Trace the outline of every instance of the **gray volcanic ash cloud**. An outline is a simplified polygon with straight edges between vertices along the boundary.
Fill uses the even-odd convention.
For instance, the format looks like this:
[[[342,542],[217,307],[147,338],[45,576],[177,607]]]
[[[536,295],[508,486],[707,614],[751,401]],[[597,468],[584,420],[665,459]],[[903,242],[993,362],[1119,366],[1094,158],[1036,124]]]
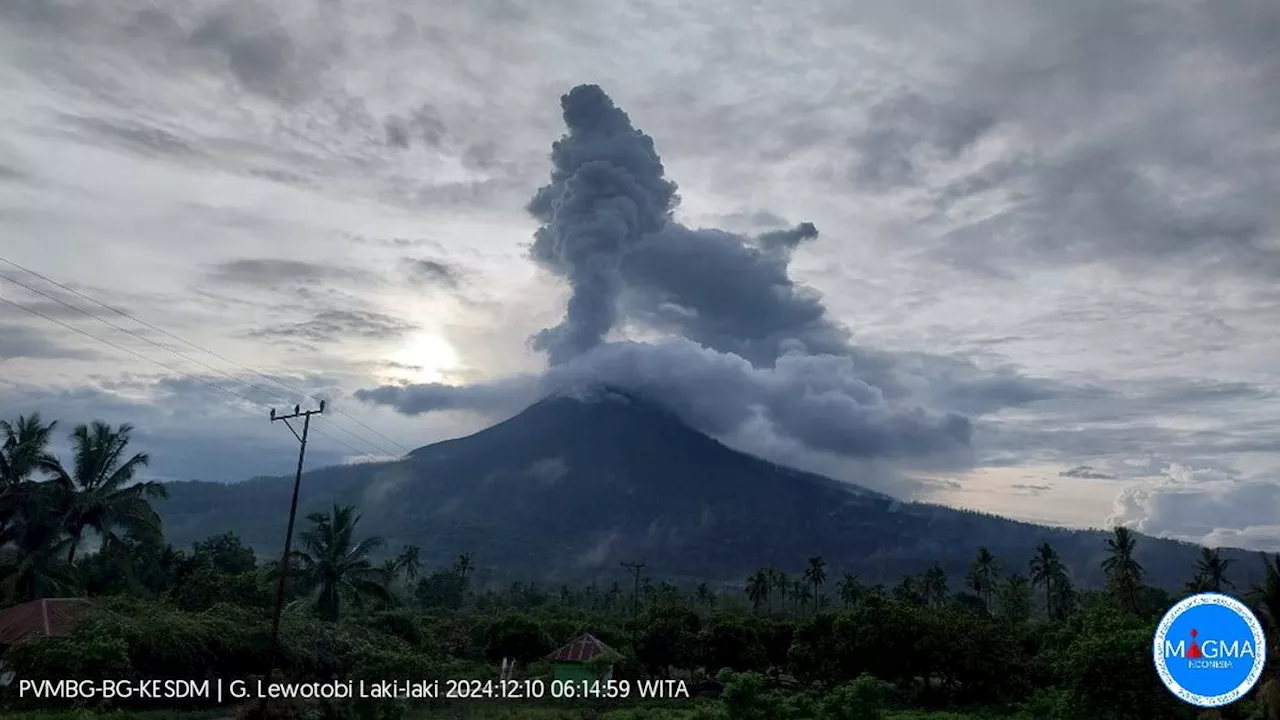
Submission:
[[[551,182],[537,191],[527,208],[540,223],[530,254],[536,263],[567,281],[572,291],[562,323],[535,334],[532,346],[547,353],[550,369],[541,375],[470,386],[404,385],[361,390],[357,397],[411,414],[468,408],[492,414],[516,410],[541,395],[580,384],[605,383],[641,392],[669,406],[695,427],[722,438],[766,428],[776,439],[826,453],[859,459],[944,457],[967,463],[973,426],[965,413],[981,413],[1046,397],[1052,390],[1007,370],[991,375],[958,358],[914,354],[901,355],[852,346],[850,332],[829,316],[820,295],[790,278],[789,266],[794,248],[819,236],[812,223],[751,237],[722,230],[685,227],[673,217],[679,203],[676,183],[668,180],[652,139],[640,131],[598,86],[584,84],[561,98],[567,133],[553,145]],[[655,343],[605,341],[623,323],[659,332],[670,339]]]

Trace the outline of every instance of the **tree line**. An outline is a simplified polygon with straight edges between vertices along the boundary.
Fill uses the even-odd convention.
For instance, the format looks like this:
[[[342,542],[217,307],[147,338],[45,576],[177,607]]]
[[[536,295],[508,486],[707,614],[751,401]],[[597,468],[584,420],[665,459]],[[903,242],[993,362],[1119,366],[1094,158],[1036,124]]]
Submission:
[[[1144,569],[1135,557],[1138,537],[1121,526],[1104,543],[1106,586],[1097,591],[1077,588],[1051,545],[1043,543],[1026,561],[1010,563],[983,548],[975,555],[964,578],[950,579],[939,565],[888,588],[833,569],[818,555],[790,573],[776,567],[760,568],[738,588],[680,585],[644,576],[639,584],[476,584],[477,558],[463,552],[447,567],[424,569],[418,547],[388,548],[383,538],[365,532],[357,508],[337,506],[303,519],[288,585],[282,664],[287,678],[464,676],[492,679],[502,658],[513,658],[529,677],[549,672],[541,657],[577,633],[589,631],[621,652],[616,678],[683,678],[719,697],[657,708],[629,707],[627,718],[761,719],[879,717],[892,708],[945,709],[980,717],[1075,718],[1193,718],[1196,714],[1165,691],[1150,668],[1150,642],[1158,617],[1177,597],[1144,583]],[[4,605],[50,595],[93,596],[100,611],[67,638],[46,639],[8,650],[4,664],[29,677],[232,677],[262,670],[278,560],[263,561],[233,533],[216,534],[185,549],[168,544],[151,501],[164,497],[164,485],[136,478],[150,458],[128,451],[131,427],[95,423],[74,427],[66,463],[48,450],[57,425],[34,415],[0,424],[0,591]],[[1255,696],[1214,716],[1226,718],[1280,718],[1280,557],[1265,556],[1266,578],[1258,587],[1234,588],[1230,561],[1208,547],[1188,573],[1185,593],[1234,590],[1250,602],[1268,630],[1268,670]],[[375,709],[326,707],[332,717],[397,717],[409,708],[384,704]]]

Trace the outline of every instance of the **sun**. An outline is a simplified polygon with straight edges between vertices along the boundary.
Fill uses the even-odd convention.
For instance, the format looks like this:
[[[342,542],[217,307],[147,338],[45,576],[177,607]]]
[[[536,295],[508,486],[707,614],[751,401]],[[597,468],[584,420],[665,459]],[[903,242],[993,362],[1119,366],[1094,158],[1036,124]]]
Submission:
[[[422,333],[409,338],[403,346],[386,357],[390,372],[396,378],[420,383],[444,381],[445,373],[458,367],[458,353],[445,338],[433,333]]]

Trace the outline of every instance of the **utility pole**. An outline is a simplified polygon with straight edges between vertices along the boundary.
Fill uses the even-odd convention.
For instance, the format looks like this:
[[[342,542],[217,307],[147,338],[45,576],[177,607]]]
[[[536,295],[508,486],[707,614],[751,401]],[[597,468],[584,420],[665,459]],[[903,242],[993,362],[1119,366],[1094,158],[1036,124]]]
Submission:
[[[283,553],[279,565],[277,594],[272,623],[271,639],[267,667],[263,685],[269,687],[278,650],[280,624],[284,603],[286,583],[290,562],[292,537],[295,523],[301,478],[308,438],[311,415],[323,414],[326,402],[321,399],[318,410],[301,411],[301,405],[295,405],[292,415],[277,415],[274,407],[269,414],[271,422],[282,421],[300,443],[300,448],[296,470]],[[264,693],[259,706],[259,714],[262,719],[266,717],[268,693]],[[305,421],[300,435],[288,421],[301,417]]]
[[[639,602],[640,576],[641,570],[646,564],[642,562],[621,562],[621,566],[633,572],[634,578],[633,603],[633,622],[638,615]]]

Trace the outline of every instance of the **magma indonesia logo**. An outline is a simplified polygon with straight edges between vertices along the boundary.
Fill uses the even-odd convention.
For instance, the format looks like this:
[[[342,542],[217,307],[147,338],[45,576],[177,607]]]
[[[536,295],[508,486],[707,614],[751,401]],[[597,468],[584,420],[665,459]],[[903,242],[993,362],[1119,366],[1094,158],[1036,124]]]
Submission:
[[[1156,669],[1167,688],[1185,702],[1200,707],[1218,707],[1240,700],[1256,685],[1263,671],[1266,658],[1266,644],[1263,630],[1258,620],[1244,604],[1234,598],[1216,593],[1203,593],[1184,599],[1169,610],[1159,624],[1154,639],[1153,650]]]

